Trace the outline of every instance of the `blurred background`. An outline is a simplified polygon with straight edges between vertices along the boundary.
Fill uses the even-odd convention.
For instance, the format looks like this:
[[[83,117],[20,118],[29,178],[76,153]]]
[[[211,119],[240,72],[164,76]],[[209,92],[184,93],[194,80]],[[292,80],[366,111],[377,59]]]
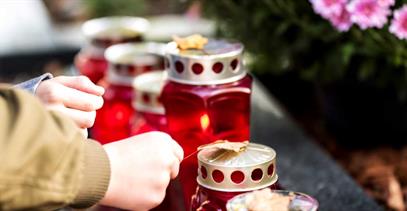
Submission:
[[[268,89],[279,101],[290,115],[312,138],[329,152],[355,179],[371,196],[390,210],[396,210],[400,203],[406,203],[407,199],[407,61],[406,39],[400,39],[389,31],[393,16],[389,14],[383,26],[364,29],[356,24],[343,28],[321,13],[312,1],[278,0],[233,0],[211,1],[163,0],[58,0],[1,0],[0,5],[0,82],[15,83],[48,72],[58,75],[62,74],[69,75],[78,74],[73,65],[74,57],[85,44],[86,40],[81,31],[81,25],[86,20],[99,17],[124,15],[146,17],[150,22],[151,26],[144,36],[145,40],[165,42],[170,41],[172,35],[184,36],[196,33],[211,37],[223,37],[236,39],[244,43],[246,51],[246,64],[250,70]],[[407,1],[395,1],[389,7],[392,11],[403,6]],[[404,201],[394,202],[396,198]],[[405,24],[407,29],[407,18]]]

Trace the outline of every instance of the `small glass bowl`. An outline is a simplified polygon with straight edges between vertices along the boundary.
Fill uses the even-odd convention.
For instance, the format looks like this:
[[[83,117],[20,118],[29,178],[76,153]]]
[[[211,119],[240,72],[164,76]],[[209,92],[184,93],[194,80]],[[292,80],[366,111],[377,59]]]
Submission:
[[[317,200],[312,197],[308,195],[303,193],[284,190],[272,190],[270,191],[274,194],[280,194],[286,196],[293,195],[293,198],[290,203],[288,209],[290,211],[317,211],[319,204]],[[253,192],[248,192],[250,193],[246,193],[238,195],[228,201],[227,206],[226,204],[227,211],[248,211],[247,204],[246,206],[246,201],[247,197],[251,194],[253,194]],[[270,210],[273,210],[273,207],[270,207]]]

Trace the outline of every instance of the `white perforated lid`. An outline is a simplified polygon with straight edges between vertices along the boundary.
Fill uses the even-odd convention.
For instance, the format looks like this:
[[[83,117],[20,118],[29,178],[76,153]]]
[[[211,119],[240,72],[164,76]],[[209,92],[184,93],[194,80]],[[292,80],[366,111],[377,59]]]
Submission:
[[[151,72],[142,74],[134,80],[133,87],[135,91],[135,96],[134,100],[133,105],[137,111],[148,112],[158,114],[164,114],[164,107],[160,99],[162,90],[167,76],[166,72],[162,71],[155,71]]]
[[[178,49],[178,45],[174,42],[169,43],[167,47],[167,67],[169,74],[169,80],[181,83],[197,85],[216,84],[229,83],[241,79],[247,74],[242,62],[243,45],[238,42],[232,42],[224,40],[218,40],[210,39],[203,49],[194,49],[182,50]]]
[[[146,19],[138,17],[122,16],[115,16],[111,17],[107,17],[92,19],[85,22],[82,27],[82,31],[85,36],[89,39],[93,39],[97,38],[115,40],[120,40],[124,38],[134,37],[145,33],[148,29],[150,24]]]
[[[275,171],[276,153],[272,148],[261,144],[249,143],[245,149],[245,150],[238,152],[216,148],[203,149],[198,154],[199,169],[198,172],[198,184],[210,189],[224,191],[232,191],[237,192],[242,191],[255,190],[270,186],[276,182],[278,177]]]
[[[107,79],[110,83],[121,84],[131,86],[135,78],[144,73],[152,71],[159,70],[163,71],[164,67],[164,58],[163,53],[166,46],[165,44],[159,43],[148,42],[146,43],[132,43],[120,44],[114,45],[108,48],[105,53],[105,57],[109,63],[109,66],[107,75]]]

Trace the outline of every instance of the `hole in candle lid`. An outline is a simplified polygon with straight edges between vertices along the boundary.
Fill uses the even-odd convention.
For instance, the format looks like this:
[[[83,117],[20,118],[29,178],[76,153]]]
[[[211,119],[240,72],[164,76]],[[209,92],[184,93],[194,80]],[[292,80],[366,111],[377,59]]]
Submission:
[[[112,40],[99,38],[96,38],[92,40],[92,44],[99,46],[105,47],[109,46],[113,44]]]
[[[131,37],[125,38],[120,41],[120,43],[133,42],[138,42],[142,41],[142,37],[140,36],[133,36]]]
[[[154,67],[153,65],[148,65],[140,67],[142,71],[142,73],[146,73],[151,71],[155,68]]]
[[[175,68],[178,73],[182,73],[184,70],[184,65],[181,63],[183,62],[177,61],[175,63]]]
[[[116,71],[119,72],[122,66],[121,64],[114,64],[113,66]]]
[[[144,93],[143,92],[142,98],[144,103],[149,103],[150,101],[150,96],[148,94]]]
[[[212,70],[216,73],[218,73],[222,72],[223,68],[223,64],[221,62],[217,62],[212,66]]]
[[[192,65],[192,70],[196,75],[197,73],[197,75],[202,73],[203,71],[203,66],[200,64],[198,63],[196,63]]]
[[[201,169],[201,175],[203,179],[206,179],[207,177],[207,171],[205,167],[203,166],[202,165],[200,171]]]
[[[136,69],[135,66],[131,65],[127,65],[127,68],[126,66],[129,75],[134,75],[136,73]]]
[[[230,65],[232,68],[232,70],[235,70],[237,68],[238,64],[238,59],[236,59],[232,60],[232,62],[230,64]]]
[[[254,170],[253,171],[251,175],[252,180],[255,181],[259,181],[263,176],[263,171],[259,168],[258,168]]]
[[[161,104],[162,104],[162,95],[160,95],[159,97],[158,95],[157,102]]]
[[[215,182],[220,183],[224,180],[224,176],[222,172],[219,170],[214,170],[212,173],[212,177]]]
[[[243,173],[244,172],[238,171],[234,171],[231,175],[231,179],[234,183],[239,184],[242,182],[243,182],[243,181],[245,177]]]
[[[267,172],[269,176],[272,176],[274,172],[274,166],[275,165],[271,164],[270,165],[268,168]]]
[[[170,68],[170,65],[169,60],[170,59],[166,58],[164,60],[165,67],[168,69]]]

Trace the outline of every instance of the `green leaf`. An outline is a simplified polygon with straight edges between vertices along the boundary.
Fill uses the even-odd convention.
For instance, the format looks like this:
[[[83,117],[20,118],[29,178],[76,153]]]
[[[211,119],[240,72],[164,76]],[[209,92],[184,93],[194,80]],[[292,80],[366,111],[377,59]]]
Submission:
[[[343,45],[341,50],[342,54],[342,60],[344,64],[344,66],[348,66],[349,63],[352,57],[355,50],[355,48],[353,44],[351,43],[345,43],[347,44]]]
[[[372,61],[365,61],[361,66],[358,72],[358,76],[360,80],[365,80],[369,78],[374,72],[375,71],[374,64]]]

